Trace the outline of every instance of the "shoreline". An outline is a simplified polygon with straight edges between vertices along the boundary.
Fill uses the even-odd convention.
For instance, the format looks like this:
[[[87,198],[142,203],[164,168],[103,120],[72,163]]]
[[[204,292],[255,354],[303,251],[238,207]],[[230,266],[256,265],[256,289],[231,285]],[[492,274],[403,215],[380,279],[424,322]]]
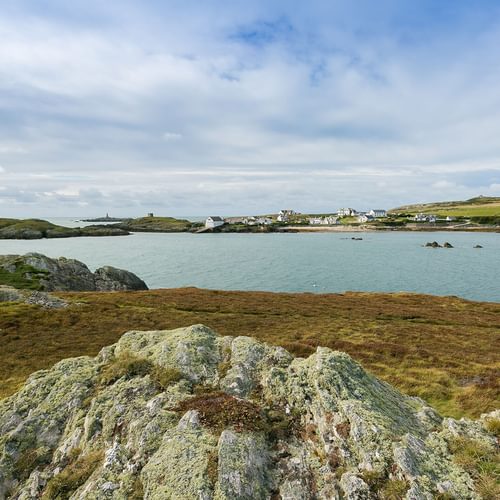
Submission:
[[[371,228],[367,226],[328,226],[324,227],[304,226],[291,226],[275,232],[338,232],[342,233],[359,232],[373,233],[378,232],[457,232],[477,232],[500,233],[500,227],[491,227],[487,228],[483,227],[457,227],[415,228],[399,227]]]

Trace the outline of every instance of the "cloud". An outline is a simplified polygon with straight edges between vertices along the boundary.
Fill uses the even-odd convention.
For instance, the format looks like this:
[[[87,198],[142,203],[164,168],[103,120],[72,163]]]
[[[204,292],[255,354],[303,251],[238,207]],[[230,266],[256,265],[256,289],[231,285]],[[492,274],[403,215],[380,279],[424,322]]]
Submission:
[[[182,139],[182,134],[171,132],[165,132],[163,135],[163,137],[165,141],[178,141],[178,140]]]
[[[223,1],[159,3],[75,1],[69,10],[61,2],[48,1],[45,10],[32,0],[26,0],[6,6],[0,21],[0,113],[0,163],[8,166],[1,180],[16,201],[11,213],[32,212],[34,203],[43,212],[56,213],[59,207],[81,207],[98,214],[105,206],[124,212],[144,209],[150,202],[170,213],[205,213],[222,208],[226,213],[293,205],[302,210],[325,210],[350,203],[365,209],[372,205],[389,207],[416,201],[429,201],[446,193],[468,196],[497,189],[500,179],[500,69],[495,59],[500,41],[500,10],[494,3],[483,0],[473,8],[465,1],[435,5],[428,2],[341,2],[311,1],[306,7],[299,2]]]

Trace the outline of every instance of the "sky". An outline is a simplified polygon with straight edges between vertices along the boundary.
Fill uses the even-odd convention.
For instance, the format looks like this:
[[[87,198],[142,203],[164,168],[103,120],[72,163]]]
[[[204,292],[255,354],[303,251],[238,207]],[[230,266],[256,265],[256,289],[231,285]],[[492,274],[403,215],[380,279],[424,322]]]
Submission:
[[[276,212],[284,208],[307,212],[328,212],[346,206],[362,209],[389,208],[413,202],[465,199],[481,194],[500,196],[500,2],[496,0],[308,0],[227,0],[119,0],[0,0],[0,217],[89,216],[99,215],[134,216],[152,212],[161,215],[235,215]]]

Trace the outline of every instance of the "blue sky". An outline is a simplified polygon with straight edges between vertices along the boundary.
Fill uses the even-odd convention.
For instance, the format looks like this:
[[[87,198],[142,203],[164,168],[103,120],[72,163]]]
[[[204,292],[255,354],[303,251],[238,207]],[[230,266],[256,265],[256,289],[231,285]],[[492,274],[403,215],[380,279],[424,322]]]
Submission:
[[[117,215],[138,215],[149,211],[177,215],[219,213],[223,215],[274,211],[287,207],[306,212],[332,211],[346,205],[362,209],[445,199],[463,199],[480,194],[500,196],[500,3],[496,1],[273,1],[46,1],[0,1],[0,216],[98,215],[108,211]]]

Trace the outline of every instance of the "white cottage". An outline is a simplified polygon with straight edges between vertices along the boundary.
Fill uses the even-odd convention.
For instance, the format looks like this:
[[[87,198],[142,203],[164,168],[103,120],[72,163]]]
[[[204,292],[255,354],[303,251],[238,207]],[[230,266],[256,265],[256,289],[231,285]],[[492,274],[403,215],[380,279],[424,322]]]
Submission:
[[[212,229],[216,227],[221,226],[224,224],[224,219],[218,216],[211,216],[206,219],[205,223],[205,227],[207,228],[211,228]]]
[[[369,215],[375,218],[386,217],[387,215],[387,214],[386,210],[380,209],[373,209],[369,211],[367,215]]]

